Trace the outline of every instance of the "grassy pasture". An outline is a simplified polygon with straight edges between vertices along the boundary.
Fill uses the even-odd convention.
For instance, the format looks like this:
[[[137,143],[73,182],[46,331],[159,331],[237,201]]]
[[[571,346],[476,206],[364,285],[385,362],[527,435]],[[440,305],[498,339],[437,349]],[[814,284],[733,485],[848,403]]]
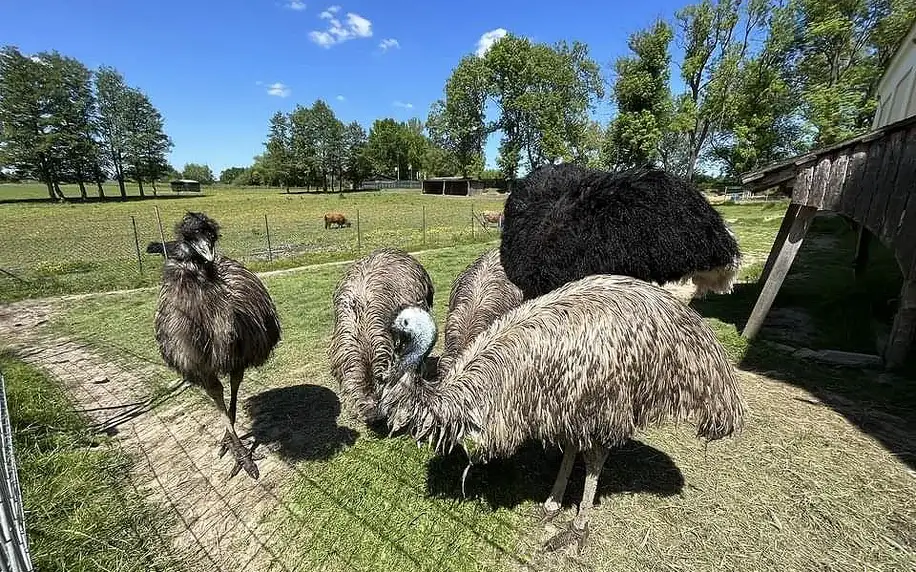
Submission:
[[[734,296],[714,296],[694,304],[706,315],[735,360],[758,375],[741,376],[751,415],[746,433],[738,439],[710,445],[706,452],[687,427],[654,428],[610,458],[601,482],[590,547],[579,558],[537,555],[534,548],[543,538],[543,527],[536,524],[535,507],[546,497],[560,461],[559,453],[532,446],[510,459],[474,468],[468,480],[468,500],[462,500],[459,479],[465,464],[461,452],[438,459],[406,438],[380,438],[358,425],[359,439],[327,459],[287,459],[296,469],[296,481],[281,501],[289,510],[276,512],[268,526],[277,533],[286,565],[295,570],[491,570],[527,568],[559,570],[900,570],[916,568],[916,517],[913,445],[916,432],[916,397],[911,385],[876,384],[875,373],[812,366],[771,349],[767,341],[785,341],[803,329],[810,346],[874,351],[868,333],[886,327],[887,296],[894,296],[900,279],[878,246],[868,282],[857,285],[850,276],[850,234],[837,220],[818,219],[774,308],[806,309],[806,326],[769,327],[751,345],[737,335],[755,297],[755,287],[744,287]],[[324,267],[266,278],[284,322],[285,338],[271,362],[247,377],[242,398],[309,384],[335,389],[324,354],[333,322],[329,297],[343,267]],[[157,360],[150,324],[155,302],[153,291],[75,300],[52,327],[88,342],[122,362],[125,355]],[[739,237],[746,257],[745,278],[757,277],[786,205],[719,206]],[[419,255],[436,286],[435,314],[441,325],[452,279],[492,242],[457,246]],[[584,471],[577,465],[566,501],[570,506],[579,499]],[[881,420],[888,411],[896,421],[893,432]],[[327,428],[311,426],[304,429],[327,435]],[[334,423],[350,423],[345,412]],[[561,524],[573,517],[570,511],[559,518]]]
[[[339,194],[289,194],[273,189],[233,189],[214,187],[199,195],[183,194],[179,196],[165,190],[158,199],[78,203],[2,202],[3,194],[39,194],[40,188],[6,186],[0,190],[0,234],[5,237],[0,256],[0,294],[0,302],[30,297],[111,290],[154,285],[158,282],[161,258],[144,253],[147,242],[160,240],[155,208],[159,209],[166,241],[172,237],[172,227],[188,209],[206,212],[224,226],[220,249],[257,270],[279,269],[301,265],[347,259],[384,244],[413,250],[471,243],[495,238],[499,231],[472,225],[472,211],[502,209],[503,196],[492,194],[471,198],[425,196],[416,191],[408,192],[389,191]],[[353,218],[353,227],[324,230],[323,213],[334,210]],[[133,227],[136,222],[143,273],[139,269]]]

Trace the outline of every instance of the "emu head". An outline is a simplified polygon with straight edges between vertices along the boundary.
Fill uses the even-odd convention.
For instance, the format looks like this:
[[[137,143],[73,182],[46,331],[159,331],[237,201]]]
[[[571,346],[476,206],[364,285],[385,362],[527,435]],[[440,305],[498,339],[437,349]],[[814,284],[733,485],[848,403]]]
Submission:
[[[201,259],[208,263],[213,262],[215,255],[215,245],[220,236],[218,223],[203,213],[188,212],[175,228],[175,233],[181,244],[177,254],[177,258],[192,259]]]
[[[410,371],[418,373],[436,342],[438,333],[436,325],[431,314],[426,310],[420,307],[411,305],[403,307],[396,311],[389,327],[390,332],[394,341],[394,356],[389,379],[394,383]]]

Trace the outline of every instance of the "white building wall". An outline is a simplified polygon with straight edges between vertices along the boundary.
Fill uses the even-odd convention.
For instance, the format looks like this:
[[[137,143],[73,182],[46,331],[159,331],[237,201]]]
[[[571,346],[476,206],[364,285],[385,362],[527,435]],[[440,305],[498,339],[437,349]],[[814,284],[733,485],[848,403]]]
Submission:
[[[878,87],[878,105],[873,123],[873,128],[879,128],[903,119],[916,115],[916,24],[911,28],[902,44],[893,58]]]

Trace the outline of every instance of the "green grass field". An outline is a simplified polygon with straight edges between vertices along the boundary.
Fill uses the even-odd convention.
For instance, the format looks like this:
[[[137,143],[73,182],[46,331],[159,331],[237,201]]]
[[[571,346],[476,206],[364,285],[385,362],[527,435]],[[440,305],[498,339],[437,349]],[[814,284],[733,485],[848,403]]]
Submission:
[[[145,253],[147,242],[159,240],[158,207],[166,240],[171,239],[173,226],[187,210],[204,211],[223,225],[222,251],[258,270],[279,269],[308,264],[348,259],[384,244],[413,250],[471,243],[496,238],[498,230],[472,224],[472,212],[502,209],[502,195],[490,194],[473,197],[447,197],[425,196],[417,191],[391,191],[336,194],[287,194],[277,189],[233,189],[218,187],[206,189],[202,195],[176,195],[166,190],[159,199],[78,203],[3,201],[3,197],[44,196],[41,186],[0,186],[0,229],[5,241],[0,253],[0,302],[30,297],[91,292],[156,285],[162,259]],[[354,222],[352,227],[325,230],[322,216],[329,211],[341,211]],[[134,223],[141,252],[138,262]],[[73,195],[72,187],[63,192]]]
[[[170,516],[154,507],[122,476],[131,470],[132,460],[120,450],[113,440],[90,433],[84,419],[74,413],[71,401],[60,387],[40,371],[24,364],[5,352],[0,352],[0,365],[7,383],[7,397],[26,515],[27,531],[33,564],[45,572],[95,572],[101,570],[128,572],[152,570],[182,570],[181,562],[159,538],[156,532]]]

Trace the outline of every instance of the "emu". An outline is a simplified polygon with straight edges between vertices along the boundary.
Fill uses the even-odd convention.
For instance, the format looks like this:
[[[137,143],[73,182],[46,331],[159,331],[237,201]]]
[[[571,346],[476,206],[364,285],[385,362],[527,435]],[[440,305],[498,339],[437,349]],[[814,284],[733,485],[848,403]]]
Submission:
[[[461,352],[470,345],[471,341],[491,324],[494,320],[522,302],[522,292],[509,281],[502,269],[498,247],[482,254],[458,275],[451,289],[445,326],[444,350],[438,361],[438,370],[440,375],[444,375]]]
[[[591,274],[624,275],[659,284],[692,279],[696,287],[695,295],[702,297],[708,292],[730,293],[737,276],[741,258],[737,239],[718,213],[695,187],[685,181],[661,170],[642,168],[612,174],[571,164],[540,166],[520,181],[506,200],[501,247],[501,259],[507,276],[530,298],[546,293],[564,284]]]
[[[742,429],[746,407],[725,349],[699,315],[662,288],[626,276],[592,275],[527,301],[498,318],[461,353],[447,373],[434,383],[421,379],[415,371],[436,341],[436,324],[424,308],[406,307],[398,313],[390,327],[404,348],[393,365],[392,381],[383,391],[380,406],[394,430],[407,428],[417,440],[434,442],[436,452],[449,450],[458,443],[464,448],[471,463],[510,455],[529,439],[560,446],[565,454],[556,481],[543,507],[546,521],[558,515],[575,457],[581,451],[586,467],[585,487],[576,517],[567,528],[547,542],[546,548],[551,551],[577,540],[580,551],[588,535],[589,513],[593,506],[598,480],[609,450],[628,441],[638,430],[663,421],[694,420],[698,436],[713,441],[733,434]]]
[[[250,451],[245,449],[235,430],[238,391],[246,369],[264,364],[281,338],[281,326],[274,303],[262,282],[241,264],[216,252],[215,247],[220,235],[218,223],[202,213],[188,212],[174,229],[178,239],[165,261],[155,317],[155,334],[162,358],[188,382],[202,387],[222,414],[226,430],[220,446],[219,457],[231,449],[237,459],[230,478],[242,468],[254,479],[259,479],[259,472],[252,456],[257,441],[253,442]],[[224,389],[219,377],[229,376],[230,396],[228,409],[224,399]]]
[[[377,409],[378,386],[386,380],[394,350],[394,341],[388,330],[391,315],[396,309],[405,305],[412,305],[428,310],[433,306],[434,288],[427,271],[414,257],[399,249],[385,247],[377,249],[351,265],[339,282],[333,295],[335,323],[328,352],[332,375],[336,379],[356,418],[368,424],[382,420]]]

